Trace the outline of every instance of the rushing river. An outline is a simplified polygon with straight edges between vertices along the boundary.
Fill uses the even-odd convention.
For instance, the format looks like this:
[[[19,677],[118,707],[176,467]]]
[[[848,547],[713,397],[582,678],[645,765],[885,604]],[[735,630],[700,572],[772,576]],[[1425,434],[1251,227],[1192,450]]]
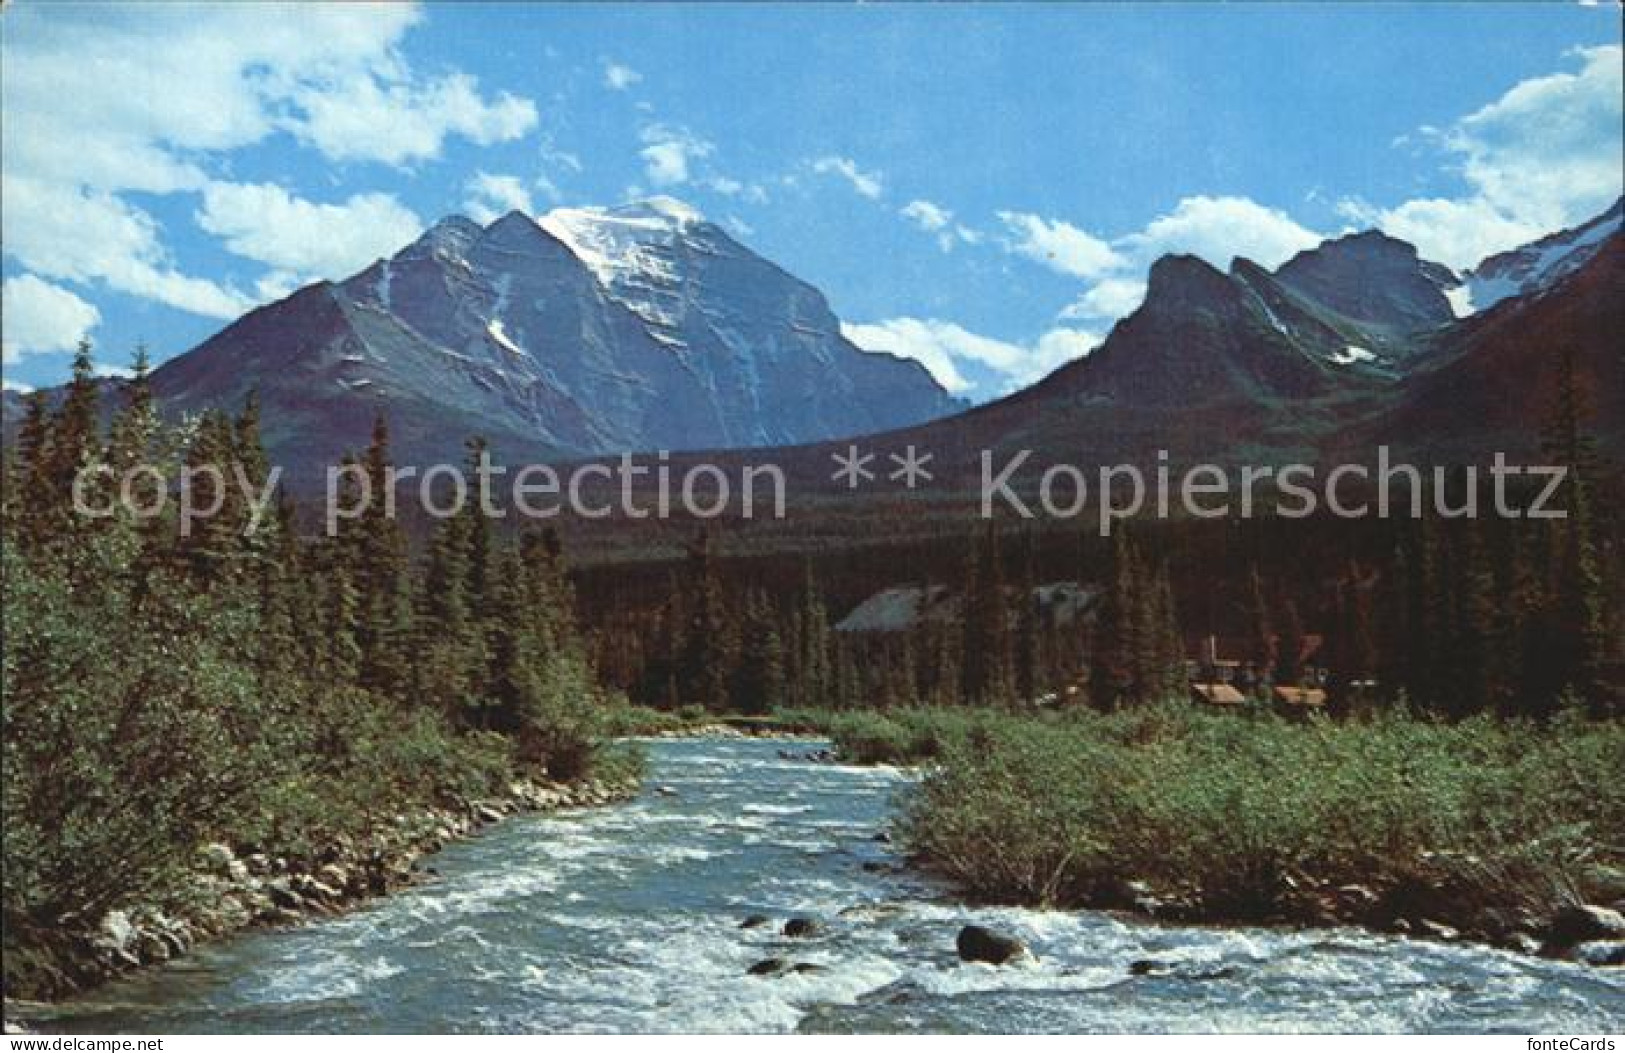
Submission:
[[[1469,947],[1410,942],[1355,932],[1167,927],[1096,913],[966,907],[902,869],[877,837],[907,779],[897,772],[781,760],[780,749],[807,750],[811,743],[694,740],[651,743],[646,792],[635,802],[604,809],[511,819],[428,860],[441,878],[336,919],[241,938],[118,983],[33,1022],[41,1030],[130,1032],[787,1031],[1483,1031],[1592,1033],[1625,1030],[1625,975]],[[1000,969],[957,961],[955,934],[969,920],[1017,934],[1038,954],[1037,962]],[[780,977],[747,976],[750,965],[773,956],[824,968]],[[813,939],[785,939],[778,928],[790,915],[818,918],[828,930]],[[1140,958],[1169,963],[1166,975],[1131,976],[1129,965]],[[752,913],[773,917],[773,927],[740,929]]]

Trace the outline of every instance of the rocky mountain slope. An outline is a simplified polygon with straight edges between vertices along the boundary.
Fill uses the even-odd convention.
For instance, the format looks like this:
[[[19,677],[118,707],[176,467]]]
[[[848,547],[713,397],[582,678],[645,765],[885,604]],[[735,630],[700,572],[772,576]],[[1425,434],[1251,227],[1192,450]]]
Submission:
[[[913,361],[860,350],[845,339],[823,296],[674,200],[656,199],[623,208],[559,210],[537,220],[515,211],[484,227],[462,217],[443,219],[414,243],[343,282],[316,284],[250,314],[155,372],[154,387],[171,412],[238,404],[250,389],[260,392],[272,450],[296,467],[330,460],[363,443],[374,412],[387,411],[404,459],[454,459],[465,437],[483,433],[509,458],[565,457],[615,451],[789,445],[889,429],[945,415],[959,406]]]

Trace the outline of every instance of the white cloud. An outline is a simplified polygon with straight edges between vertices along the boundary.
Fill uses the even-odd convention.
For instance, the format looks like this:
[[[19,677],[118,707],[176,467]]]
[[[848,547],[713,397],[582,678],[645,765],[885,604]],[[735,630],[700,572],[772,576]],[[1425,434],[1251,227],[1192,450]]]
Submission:
[[[1576,50],[1579,69],[1524,80],[1488,105],[1441,131],[1427,128],[1422,131],[1456,161],[1469,192],[1461,197],[1422,197],[1383,210],[1358,201],[1345,202],[1344,213],[1416,244],[1422,255],[1461,269],[1548,232],[1579,223],[1602,211],[1622,194],[1622,62],[1625,58],[1619,45]]]
[[[617,63],[611,62],[604,65],[604,83],[607,88],[616,91],[626,91],[643,80],[642,74],[628,66]]]
[[[196,156],[245,147],[282,128],[312,143],[333,160],[372,160],[394,164],[437,156],[444,138],[458,134],[480,144],[516,138],[537,124],[534,103],[504,93],[487,101],[473,78],[460,72],[425,78],[412,70],[396,48],[406,31],[421,19],[421,11],[409,5],[310,5],[294,11],[278,4],[9,11],[4,78],[8,168],[33,174],[49,174],[109,190],[135,189],[158,193],[197,187],[206,179]]]
[[[1007,212],[998,214],[1018,237],[1005,247],[1060,272],[1085,279],[1090,283],[1080,297],[1060,312],[1061,320],[1107,322],[1131,313],[1144,298],[1143,274],[1158,257],[1172,253],[1198,255],[1220,269],[1227,269],[1235,257],[1245,257],[1267,267],[1275,267],[1299,251],[1319,244],[1324,239],[1283,212],[1242,197],[1193,196],[1182,199],[1174,209],[1152,220],[1140,230],[1106,242],[1063,221]]]
[[[1146,288],[1144,281],[1125,278],[1111,278],[1098,282],[1089,289],[1076,301],[1061,312],[1062,319],[1114,319],[1123,317],[1137,309],[1143,299]]]
[[[957,242],[976,245],[981,239],[980,233],[954,221],[954,214],[949,210],[928,200],[915,199],[899,210],[899,214],[925,232],[934,235],[940,248],[945,252],[951,251]]]
[[[1096,277],[1120,265],[1121,259],[1108,243],[1064,221],[1046,219],[1037,215],[1002,210],[997,216],[1008,228],[1011,237],[1006,243],[1009,250],[1066,275],[1087,279]]]
[[[1348,199],[1338,205],[1339,214],[1358,226],[1379,228],[1391,235],[1416,245],[1421,256],[1460,269],[1467,269],[1493,253],[1538,239],[1552,230],[1535,222],[1510,217],[1482,198],[1452,199],[1446,198],[1412,199],[1390,209],[1382,209],[1356,199]]]
[[[379,193],[356,194],[340,204],[320,204],[303,199],[274,184],[244,184],[213,182],[204,187],[203,206],[196,218],[202,229],[223,239],[227,250],[281,271],[332,279],[341,278],[399,250],[421,232],[423,224],[391,195]]]
[[[495,174],[479,171],[466,183],[468,196],[463,207],[470,217],[481,224],[487,224],[515,209],[532,216],[535,210],[528,190],[521,179],[511,175]],[[541,188],[551,196],[555,193],[550,183]]]
[[[1155,219],[1141,231],[1121,239],[1116,243],[1120,252],[1145,266],[1164,254],[1179,253],[1197,255],[1221,270],[1228,268],[1235,257],[1244,257],[1271,269],[1300,251],[1318,245],[1324,237],[1302,226],[1283,212],[1242,197],[1193,196],[1181,200],[1173,211]]]
[[[8,378],[0,378],[0,389],[24,395],[32,393],[35,389],[33,386],[25,383],[14,381]]]
[[[401,38],[423,15],[410,5],[223,5],[27,6],[6,13],[6,60],[0,67],[6,134],[4,252],[45,277],[104,282],[111,288],[206,316],[229,319],[253,304],[253,298],[179,271],[164,246],[160,227],[147,212],[121,195],[129,191],[160,195],[203,191],[230,153],[285,131],[331,159],[401,164],[437,157],[451,135],[482,144],[517,138],[538,123],[533,103],[507,94],[486,98],[467,74],[421,75],[397,51]]]
[[[941,231],[949,226],[953,218],[952,212],[927,200],[916,199],[910,202],[900,210],[900,214],[913,222],[923,230],[930,232]]]
[[[945,389],[952,393],[962,393],[974,386],[959,367],[972,362],[1000,375],[1007,388],[1021,387],[1036,381],[1063,364],[1086,354],[1099,343],[1098,335],[1070,328],[1051,329],[1031,345],[1020,345],[976,334],[954,323],[933,319],[901,317],[870,324],[842,324],[842,331],[848,340],[866,350],[887,352],[919,361]]]
[[[375,161],[396,165],[439,157],[445,140],[454,133],[480,146],[518,139],[535,127],[539,119],[534,103],[505,92],[488,102],[481,98],[475,77],[460,72],[420,84],[409,80],[387,81],[365,72],[339,82],[301,90],[294,95],[305,115],[288,123],[292,131],[333,161]]]
[[[33,271],[50,278],[80,282],[102,281],[113,289],[207,317],[232,319],[254,305],[253,299],[204,279],[189,277],[174,269],[160,241],[158,225],[148,214],[111,193],[69,186],[62,186],[8,173],[3,180],[3,231],[0,236],[5,252]]]
[[[646,164],[646,176],[656,187],[673,186],[686,183],[691,179],[693,163],[710,155],[714,149],[713,145],[682,128],[656,124],[642,130],[641,137],[645,145],[640,154]]]
[[[815,173],[826,175],[836,175],[846,180],[859,195],[872,200],[878,200],[883,194],[883,176],[878,172],[862,170],[853,159],[835,156],[825,156],[812,161],[812,168]]]
[[[7,363],[14,363],[23,355],[71,351],[100,321],[99,311],[69,290],[45,281],[31,273],[4,279],[0,295],[0,359]]]

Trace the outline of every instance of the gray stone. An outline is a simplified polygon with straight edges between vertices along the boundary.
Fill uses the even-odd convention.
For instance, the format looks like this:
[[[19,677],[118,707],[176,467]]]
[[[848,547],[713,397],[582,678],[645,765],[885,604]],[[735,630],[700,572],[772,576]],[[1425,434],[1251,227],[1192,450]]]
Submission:
[[[1592,941],[1625,939],[1625,915],[1613,909],[1594,905],[1576,904],[1560,908],[1553,916],[1547,928],[1546,938],[1549,945],[1561,948]]]
[[[788,919],[782,930],[784,936],[794,938],[811,938],[824,934],[825,928],[822,924],[814,919],[802,917]]]
[[[1625,966],[1625,940],[1599,940],[1582,943],[1576,947],[1574,952],[1576,960],[1598,967],[1616,967]]]
[[[272,904],[277,908],[285,910],[299,910],[304,904],[303,899],[293,890],[288,878],[279,878],[266,882],[265,890]]]
[[[956,940],[956,948],[960,959],[969,962],[983,962],[999,966],[1029,955],[1029,951],[1019,939],[999,933],[979,925],[967,925],[960,931]]]
[[[93,943],[98,947],[116,955],[129,953],[140,934],[126,911],[116,910],[104,915]]]
[[[790,968],[789,963],[781,958],[768,958],[755,963],[748,968],[747,973],[754,976],[777,976],[781,975]]]

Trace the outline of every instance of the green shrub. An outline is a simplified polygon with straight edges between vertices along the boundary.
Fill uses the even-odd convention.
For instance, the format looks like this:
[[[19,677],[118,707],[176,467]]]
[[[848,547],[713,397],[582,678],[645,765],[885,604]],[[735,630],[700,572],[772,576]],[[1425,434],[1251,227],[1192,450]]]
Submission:
[[[1170,704],[1109,715],[1080,713],[1063,720],[992,718],[953,738],[913,798],[902,823],[905,842],[923,861],[985,898],[1066,905],[1090,902],[1100,890],[1132,879],[1196,894],[1209,914],[1240,917],[1270,915],[1297,880],[1448,890],[1488,909],[1544,908],[1573,895],[1616,894],[1625,825],[1625,789],[1614,774],[1625,769],[1625,729],[1618,723],[1561,722],[1544,727],[1483,717],[1452,725],[1391,713],[1361,724],[1294,723],[1267,716],[1244,719]]]

